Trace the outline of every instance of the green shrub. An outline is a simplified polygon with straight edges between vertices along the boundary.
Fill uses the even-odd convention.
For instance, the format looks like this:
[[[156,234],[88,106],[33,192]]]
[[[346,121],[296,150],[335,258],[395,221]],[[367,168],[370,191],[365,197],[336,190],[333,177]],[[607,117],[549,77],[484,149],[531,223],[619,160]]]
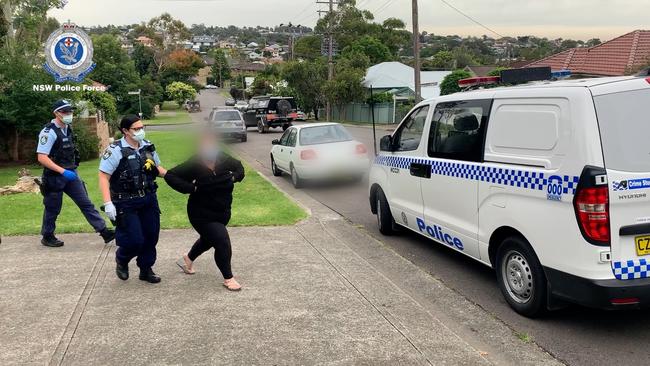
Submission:
[[[82,162],[83,161],[95,159],[99,156],[99,138],[95,135],[89,132],[88,128],[84,124],[80,123],[76,123],[73,128],[74,128],[75,138],[75,142],[76,146],[79,151]]]

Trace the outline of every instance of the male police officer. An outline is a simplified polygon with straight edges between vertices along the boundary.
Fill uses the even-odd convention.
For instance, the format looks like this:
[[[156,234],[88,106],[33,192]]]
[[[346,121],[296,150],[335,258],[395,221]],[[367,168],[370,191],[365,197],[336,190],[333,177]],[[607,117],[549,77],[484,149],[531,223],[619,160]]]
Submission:
[[[50,247],[60,247],[65,244],[54,236],[56,220],[61,211],[63,194],[66,193],[76,204],[92,227],[99,233],[106,244],[114,239],[115,235],[114,231],[108,229],[104,220],[95,208],[89,198],[84,184],[78,176],[76,170],[79,165],[79,153],[75,146],[75,138],[71,126],[73,118],[73,107],[67,100],[59,100],[53,106],[54,119],[44,127],[39,136],[37,151],[38,161],[44,168],[41,188],[43,195],[44,212],[41,232],[42,236],[41,244]]]
[[[111,220],[116,222],[116,243],[118,248],[116,252],[116,273],[119,279],[126,281],[129,277],[128,264],[134,257],[140,270],[139,279],[150,283],[158,283],[162,280],[152,270],[156,257],[156,246],[158,241],[160,228],[160,212],[156,193],[157,189],[156,177],[165,175],[166,171],[160,164],[160,160],[153,144],[145,139],[144,125],[138,116],[126,116],[121,120],[120,129],[124,137],[108,147],[101,160],[99,168],[99,185],[105,203],[104,206],[106,214]]]

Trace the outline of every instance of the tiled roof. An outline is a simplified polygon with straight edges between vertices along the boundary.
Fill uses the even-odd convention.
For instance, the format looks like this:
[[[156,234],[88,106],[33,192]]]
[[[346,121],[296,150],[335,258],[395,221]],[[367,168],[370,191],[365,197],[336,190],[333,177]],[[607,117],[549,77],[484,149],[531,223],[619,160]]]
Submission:
[[[573,48],[531,63],[525,67],[549,66],[554,70],[568,69],[574,73],[609,76],[619,76],[633,73],[643,66],[650,64],[650,30],[636,30],[596,46],[588,48]]]

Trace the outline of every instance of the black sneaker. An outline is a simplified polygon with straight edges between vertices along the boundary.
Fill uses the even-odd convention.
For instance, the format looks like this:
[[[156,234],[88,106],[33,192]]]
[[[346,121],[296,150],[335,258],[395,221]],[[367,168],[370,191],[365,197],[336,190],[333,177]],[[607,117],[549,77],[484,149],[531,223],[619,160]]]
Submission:
[[[153,284],[159,283],[161,282],[161,278],[157,275],[154,273],[152,269],[148,269],[146,270],[141,270],[140,272],[139,279]]]
[[[116,274],[118,278],[124,281],[128,280],[129,276],[129,273],[128,264],[123,264],[117,263],[116,266]]]
[[[103,239],[106,244],[110,243],[112,241],[115,239],[115,231],[111,229],[107,228],[100,232],[100,235]]]
[[[41,241],[42,245],[49,247],[62,247],[64,244],[64,242],[60,240],[53,235],[47,235],[49,236],[44,236]]]

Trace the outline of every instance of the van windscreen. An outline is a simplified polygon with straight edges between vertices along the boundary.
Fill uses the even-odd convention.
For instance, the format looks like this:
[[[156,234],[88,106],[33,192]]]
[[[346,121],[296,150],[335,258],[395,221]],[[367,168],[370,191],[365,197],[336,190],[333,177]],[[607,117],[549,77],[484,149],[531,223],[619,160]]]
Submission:
[[[601,137],[605,165],[607,169],[629,172],[650,172],[650,89],[642,89],[598,96],[594,97]]]

